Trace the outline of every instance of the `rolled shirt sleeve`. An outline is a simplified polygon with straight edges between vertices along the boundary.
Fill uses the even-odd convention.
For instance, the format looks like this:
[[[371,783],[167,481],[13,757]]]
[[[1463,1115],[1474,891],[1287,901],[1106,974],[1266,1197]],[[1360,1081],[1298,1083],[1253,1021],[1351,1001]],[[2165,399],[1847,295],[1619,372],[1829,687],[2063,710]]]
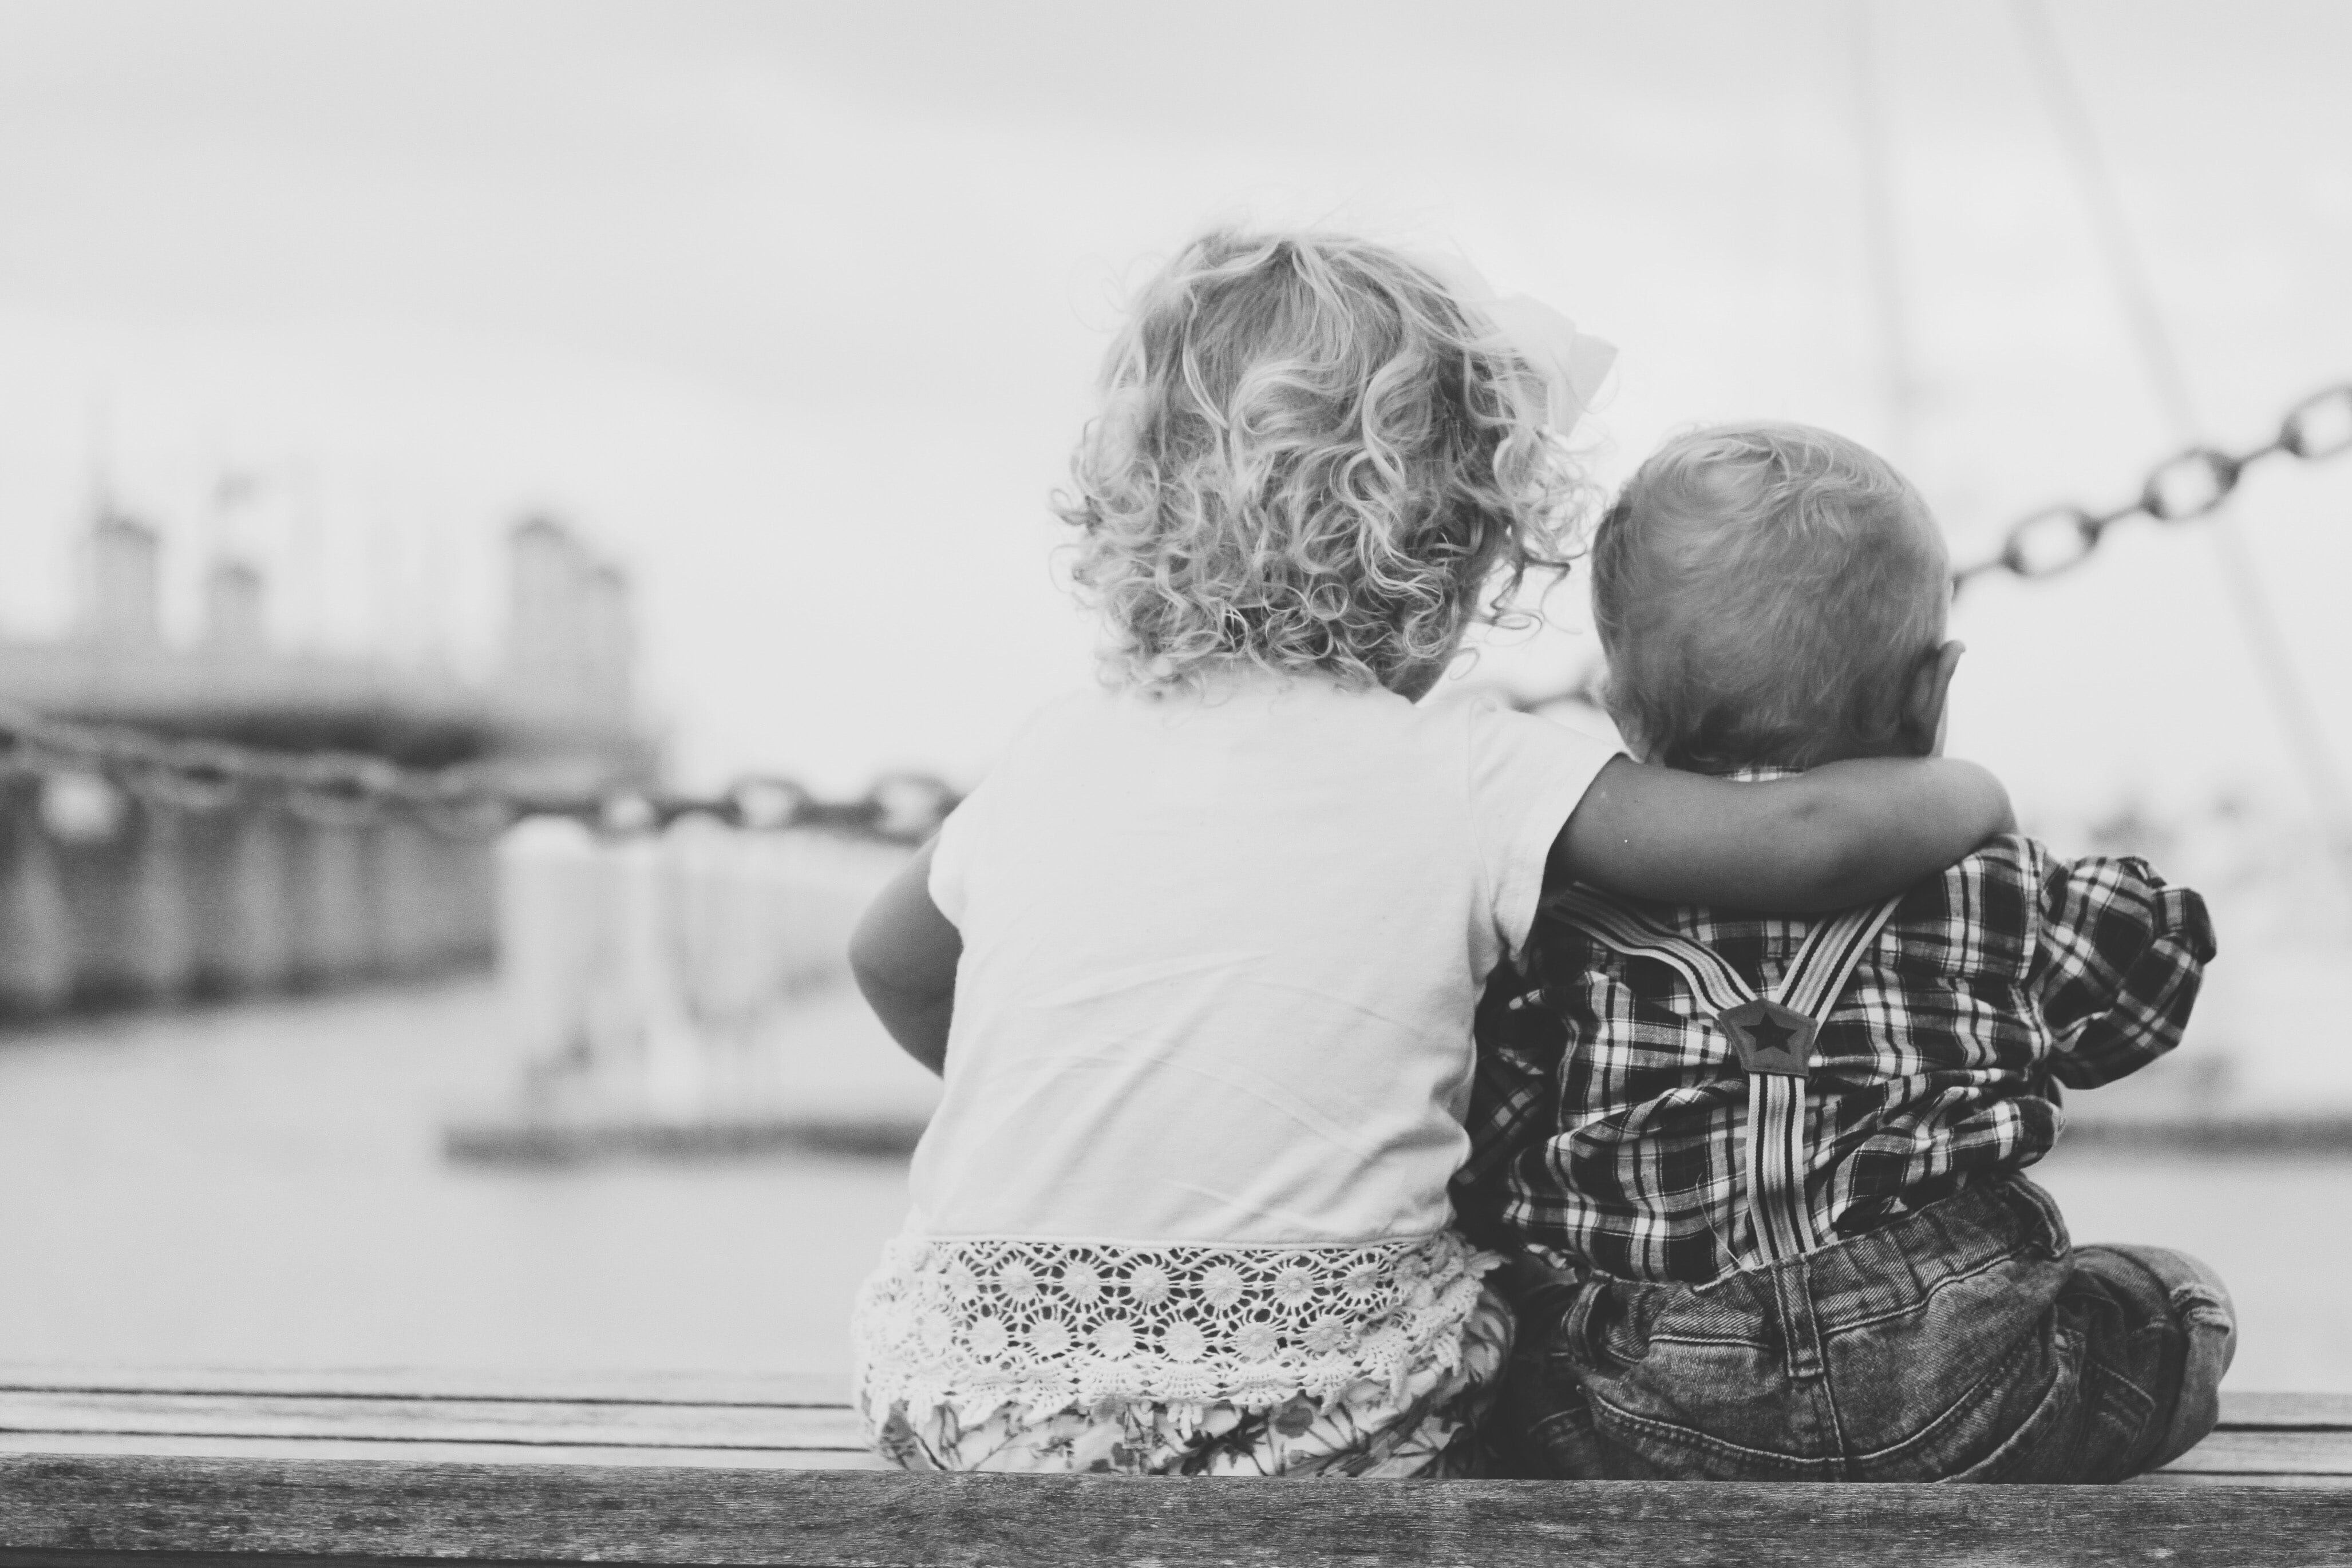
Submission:
[[[967,884],[979,840],[983,836],[988,814],[987,785],[985,781],[951,811],[937,833],[927,884],[931,900],[950,924],[962,927],[968,897]]]
[[[2041,879],[2038,930],[2028,977],[2053,1038],[2051,1070],[2061,1082],[2073,1087],[2092,1087],[2123,1077],[2178,1045],[2216,945],[2204,901],[2194,890],[2168,885],[2143,861],[2135,857],[2093,857],[2071,862],[2046,862]]]

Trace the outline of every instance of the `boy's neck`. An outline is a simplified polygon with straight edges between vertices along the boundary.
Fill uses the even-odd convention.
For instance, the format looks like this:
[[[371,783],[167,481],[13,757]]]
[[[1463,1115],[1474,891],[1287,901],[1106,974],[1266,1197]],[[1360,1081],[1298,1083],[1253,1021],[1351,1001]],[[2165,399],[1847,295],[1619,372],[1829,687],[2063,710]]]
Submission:
[[[1868,758],[1912,759],[1934,754],[1905,738],[1876,745],[1848,743],[1832,746],[1801,762],[1769,759],[1742,759],[1714,769],[1682,767],[1680,770],[1708,773],[1722,777],[1741,777],[1761,772],[1781,775],[1797,774],[1832,763]],[[1634,754],[1643,763],[1654,761],[1654,756],[1645,748]]]
[[[1901,745],[1832,749],[1801,763],[1776,760],[1742,760],[1719,768],[1683,768],[1679,769],[1740,780],[1788,777],[1801,774],[1811,768],[1849,760],[1881,758],[1908,759],[1927,755],[1913,747]],[[1636,758],[1648,763],[1652,759],[1643,754]]]

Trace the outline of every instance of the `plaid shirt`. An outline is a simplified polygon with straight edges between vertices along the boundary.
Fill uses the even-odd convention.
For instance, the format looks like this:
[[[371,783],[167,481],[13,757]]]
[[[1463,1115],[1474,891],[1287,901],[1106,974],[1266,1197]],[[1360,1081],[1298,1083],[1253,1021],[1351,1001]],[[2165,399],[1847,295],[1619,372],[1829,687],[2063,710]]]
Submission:
[[[2061,1126],[2061,1085],[2094,1087],[2136,1070],[2177,1044],[2215,945],[2201,898],[2167,885],[2137,858],[2054,859],[2038,841],[2003,837],[1907,893],[1819,1032],[1806,1089],[1806,1196],[1822,1235],[1855,1236],[1973,1183],[2029,1166],[2050,1149]],[[1518,966],[1499,967],[1479,1008],[1470,1159],[1454,1185],[1461,1225],[1484,1244],[1528,1248],[1553,1263],[1630,1278],[1706,1283],[1752,1254],[1741,1177],[1748,1091],[1736,1054],[1681,977],[1657,959],[1627,959],[1548,913],[1540,915]],[[1715,949],[1765,995],[1779,982],[1809,923],[1684,906],[1636,905],[1656,922]]]

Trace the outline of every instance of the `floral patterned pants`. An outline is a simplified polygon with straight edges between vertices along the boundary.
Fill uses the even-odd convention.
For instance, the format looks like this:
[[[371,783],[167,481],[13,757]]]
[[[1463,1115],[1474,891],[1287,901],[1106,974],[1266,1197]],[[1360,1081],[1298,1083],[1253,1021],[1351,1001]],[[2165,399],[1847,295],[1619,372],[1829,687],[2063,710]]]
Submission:
[[[1477,1469],[1474,1427],[1494,1394],[1511,1349],[1512,1317],[1502,1298],[1488,1288],[1465,1324],[1458,1365],[1409,1365],[1393,1384],[1366,1378],[1320,1402],[1303,1394],[1272,1408],[1250,1410],[1222,1401],[1199,1406],[1114,1397],[1089,1406],[1033,1411],[1017,1405],[1004,1405],[976,1424],[966,1424],[948,1404],[919,1410],[894,1405],[875,1438],[879,1454],[908,1470],[978,1470],[1030,1473],[1110,1472],[1168,1475],[1404,1478],[1465,1476]]]

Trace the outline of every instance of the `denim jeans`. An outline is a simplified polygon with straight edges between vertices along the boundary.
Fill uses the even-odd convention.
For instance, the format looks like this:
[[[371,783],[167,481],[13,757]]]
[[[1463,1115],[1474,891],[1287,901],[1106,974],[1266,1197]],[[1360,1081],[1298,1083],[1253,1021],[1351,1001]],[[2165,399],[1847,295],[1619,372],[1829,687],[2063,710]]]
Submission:
[[[1497,1278],[1519,1312],[1518,1341],[1485,1438],[1490,1466],[1502,1474],[1554,1478],[2055,1482],[2116,1481],[2171,1461],[2212,1429],[2219,1384],[2234,1349],[2234,1316],[2227,1291],[2208,1268],[2184,1254],[2153,1247],[2073,1247],[2052,1199],[2030,1180],[2015,1177],[1966,1190],[1874,1231],[1780,1263],[1738,1270],[1701,1287],[1554,1273],[1523,1258]]]

